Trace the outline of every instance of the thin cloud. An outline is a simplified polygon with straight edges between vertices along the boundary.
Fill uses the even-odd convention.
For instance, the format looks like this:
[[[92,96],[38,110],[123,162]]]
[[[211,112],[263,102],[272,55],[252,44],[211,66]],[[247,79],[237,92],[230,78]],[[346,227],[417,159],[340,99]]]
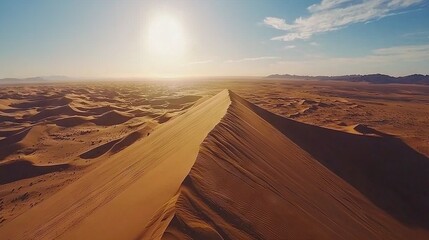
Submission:
[[[363,74],[368,73],[375,73],[380,72],[380,69],[388,69],[387,73],[395,75],[403,75],[415,73],[419,71],[416,63],[424,63],[425,66],[429,67],[429,44],[424,45],[407,45],[376,49],[365,56],[357,57],[332,57],[334,58],[320,56],[316,57],[311,57],[301,60],[286,60],[278,61],[271,71],[276,72],[286,71],[284,69],[289,69],[288,73],[293,74],[318,75],[339,75],[355,73]],[[312,68],[308,68],[308,66],[312,66]]]
[[[427,60],[429,60],[429,44],[423,45],[410,45],[398,46],[386,48],[381,48],[373,50],[372,53],[362,57],[334,58],[331,59],[337,60],[341,60],[341,61],[353,63],[353,62],[372,63],[397,62],[417,62]]]
[[[322,0],[320,4],[314,4],[308,7],[309,12],[318,12],[328,10],[339,7],[344,4],[349,2],[353,2],[350,0]]]
[[[280,61],[277,63],[281,64],[294,62],[297,63],[314,64],[323,63],[331,66],[346,65],[351,65],[360,63],[366,65],[379,66],[376,64],[387,63],[396,63],[400,62],[402,63],[409,62],[411,63],[416,62],[429,61],[429,43],[424,45],[408,45],[385,48],[374,49],[371,53],[365,56],[359,57],[339,57],[333,58],[317,57],[313,57],[309,59],[300,61]]]
[[[370,58],[376,60],[376,59],[381,60],[388,59],[398,61],[418,61],[429,60],[429,44],[425,45],[410,45],[394,47],[386,48],[382,48],[374,50]]]
[[[235,63],[244,62],[255,61],[272,60],[278,59],[281,57],[271,56],[263,56],[261,57],[256,57],[246,58],[234,60],[227,60],[226,63]]]
[[[421,31],[419,32],[415,32],[407,33],[402,35],[403,38],[412,39],[429,39],[429,32],[427,31]]]
[[[296,45],[288,45],[284,47],[285,50],[292,49],[296,48]]]
[[[333,31],[346,27],[351,24],[368,22],[378,20],[385,17],[397,14],[404,10],[408,7],[416,5],[424,1],[422,0],[363,0],[359,1],[349,0],[323,0],[318,4],[314,4],[308,7],[308,11],[310,12],[310,16],[297,18],[293,23],[287,23],[284,19],[273,17],[265,17],[264,24],[270,27],[287,32],[286,34],[271,39],[274,40],[291,41],[299,39],[310,39],[314,34]]]

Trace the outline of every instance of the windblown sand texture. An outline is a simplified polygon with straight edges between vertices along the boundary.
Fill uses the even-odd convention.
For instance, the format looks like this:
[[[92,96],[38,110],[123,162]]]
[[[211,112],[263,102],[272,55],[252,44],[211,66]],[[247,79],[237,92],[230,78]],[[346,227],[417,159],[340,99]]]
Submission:
[[[2,219],[0,234],[4,239],[429,239],[429,160],[424,151],[417,151],[425,146],[416,134],[409,147],[407,138],[395,132],[400,130],[390,126],[391,131],[382,131],[365,121],[353,122],[347,119],[332,120],[327,113],[329,109],[338,119],[345,112],[358,108],[357,113],[372,110],[372,103],[366,104],[360,99],[338,95],[338,90],[315,97],[316,91],[297,92],[293,82],[288,84],[289,96],[264,96],[263,85],[253,86],[253,82],[233,81],[225,83],[213,82],[180,84],[174,88],[152,84],[132,86],[124,83],[109,87],[98,84],[85,88],[79,86],[34,88],[31,96],[21,96],[11,86],[1,101],[2,127],[1,193]],[[382,100],[376,102],[383,104],[412,104],[422,108],[426,100],[424,96],[417,102]],[[297,109],[300,115],[278,113],[292,108]],[[315,125],[323,115],[328,123]],[[269,82],[267,86],[284,86],[277,82]],[[423,123],[429,120],[421,117],[415,124]],[[367,119],[378,119],[384,115],[380,114]],[[151,96],[145,88],[155,89]],[[234,90],[220,90],[225,85]],[[358,87],[371,88],[361,82]],[[352,88],[353,84],[339,87]],[[277,110],[276,114],[264,109]],[[394,110],[386,106],[386,112]],[[303,89],[311,89],[308,84]]]

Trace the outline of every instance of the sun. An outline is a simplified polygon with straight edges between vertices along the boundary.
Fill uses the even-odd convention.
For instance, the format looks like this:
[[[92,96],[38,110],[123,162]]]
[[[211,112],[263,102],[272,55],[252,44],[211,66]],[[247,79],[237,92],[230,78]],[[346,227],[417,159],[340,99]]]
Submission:
[[[147,45],[148,51],[152,58],[156,58],[156,60],[170,60],[182,57],[185,53],[185,36],[182,25],[178,19],[171,15],[164,14],[155,16],[150,22],[148,27],[147,36]]]

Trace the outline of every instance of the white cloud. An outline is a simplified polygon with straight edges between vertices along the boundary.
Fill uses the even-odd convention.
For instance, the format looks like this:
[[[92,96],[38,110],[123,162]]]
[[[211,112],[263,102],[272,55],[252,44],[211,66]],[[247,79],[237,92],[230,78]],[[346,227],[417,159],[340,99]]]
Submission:
[[[322,0],[320,4],[314,4],[308,7],[308,10],[311,12],[315,12],[327,10],[340,6],[345,3],[350,2],[352,1],[350,0]]]
[[[281,57],[271,56],[263,56],[261,57],[256,57],[246,58],[234,60],[227,60],[226,63],[232,63],[245,62],[254,61],[271,60],[278,59]]]
[[[310,45],[313,46],[320,46],[320,44],[316,42],[310,42]]]
[[[296,48],[296,46],[294,45],[288,45],[284,47],[285,50],[292,49]]]
[[[277,18],[273,17],[266,17],[264,20],[264,24],[265,24],[272,27],[276,29],[283,30],[289,30],[293,28],[293,26],[289,24],[286,23],[284,19]]]
[[[429,44],[427,45],[411,45],[395,47],[377,49],[373,51],[372,59],[376,60],[380,60],[387,59],[399,61],[416,61],[429,60]]]
[[[273,17],[266,17],[264,20],[264,24],[276,29],[286,31],[287,33],[281,36],[272,38],[272,40],[292,41],[298,39],[308,39],[315,34],[337,30],[345,27],[351,24],[358,23],[367,22],[380,19],[390,15],[396,14],[406,8],[422,2],[424,0],[362,0],[358,1],[352,0],[322,0],[319,4],[315,4],[308,7],[310,14],[308,17],[299,17],[292,23],[287,23],[284,19]]]

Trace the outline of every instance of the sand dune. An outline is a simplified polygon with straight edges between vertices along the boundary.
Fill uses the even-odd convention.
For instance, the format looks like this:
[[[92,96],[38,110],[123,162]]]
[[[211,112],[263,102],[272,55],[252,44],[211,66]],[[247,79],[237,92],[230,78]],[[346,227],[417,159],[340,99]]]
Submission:
[[[414,238],[424,239],[429,236],[427,231],[415,229],[408,226],[428,227],[420,224],[429,222],[424,213],[428,210],[428,195],[425,189],[428,184],[427,160],[404,145],[394,140],[383,140],[373,137],[366,145],[353,135],[303,124],[276,116],[245,101],[232,93],[232,103],[226,115],[205,140],[195,164],[181,188],[181,192],[176,205],[176,214],[163,236],[164,239],[401,239]],[[372,141],[385,142],[382,150],[375,152],[376,157],[370,157],[375,153]],[[416,171],[417,177],[410,178],[403,174]],[[408,169],[394,168],[383,164],[394,164]],[[373,193],[364,187],[374,186]],[[328,157],[318,153],[331,153]],[[405,209],[412,205],[417,209]],[[364,161],[360,167],[357,161]],[[380,202],[381,198],[388,202]],[[398,211],[402,211],[402,215],[398,215]],[[396,163],[403,160],[408,162]],[[325,164],[327,168],[318,162]]]
[[[64,117],[53,120],[52,122],[58,126],[65,127],[75,127],[80,125],[92,123],[93,117],[74,116],[70,116],[72,117]]]
[[[28,152],[28,151],[32,151],[31,146],[35,145],[42,134],[46,130],[46,126],[35,126],[27,128],[12,135],[0,141],[0,161],[11,154],[19,150],[24,149]]]
[[[94,148],[81,154],[80,157],[84,159],[90,159],[97,158],[101,156],[106,153],[110,152],[112,154],[119,152],[132,144],[138,140],[145,136],[148,136],[153,130],[154,129],[150,126],[146,126],[141,129],[131,133],[126,136],[122,138],[113,140],[101,145]]]
[[[145,124],[147,125],[145,126],[141,129],[131,133],[124,137],[112,147],[111,152],[113,153],[117,153],[124,149],[125,148],[131,145],[138,140],[145,136],[149,136],[149,135],[153,130],[154,127],[149,124]]]
[[[74,100],[72,99],[67,97],[53,98],[49,98],[49,97],[45,99],[36,100],[25,102],[10,104],[11,107],[18,108],[28,108],[37,107],[56,106],[64,106],[72,102]]]
[[[134,117],[134,115],[127,113],[122,112],[115,110],[113,110],[96,117],[92,122],[98,125],[104,126],[108,126],[120,124],[125,122],[129,120]]]
[[[4,114],[0,114],[0,121],[8,121],[10,122],[15,121],[15,117]]]
[[[429,224],[429,217],[424,213],[429,211],[429,194],[426,189],[429,184],[429,159],[408,146],[399,139],[386,134],[376,132],[380,137],[356,135],[306,124],[283,118],[255,106],[249,105],[258,115],[268,121],[287,137],[332,171],[355,187],[378,206],[405,223],[427,228]]]
[[[347,132],[349,132],[355,134],[368,135],[384,137],[393,137],[392,135],[381,132],[366,125],[362,124],[353,124],[355,125],[348,126],[343,129]]]
[[[121,108],[113,106],[102,106],[98,107],[89,108],[85,107],[77,107],[78,110],[89,113],[91,115],[99,115],[112,111],[116,110],[117,111],[125,111],[128,109],[122,108]]]
[[[76,109],[69,105],[63,105],[65,106],[61,106],[52,108],[47,108],[28,118],[28,120],[33,121],[37,121],[35,122],[48,118],[57,117],[62,115],[67,116],[73,116],[77,115],[82,116],[86,116],[90,115]]]
[[[156,114],[149,112],[151,111],[147,111],[140,109],[134,109],[127,112],[130,113],[137,117],[143,117],[145,116],[156,117]]]
[[[86,159],[92,159],[97,158],[101,156],[107,152],[117,143],[122,139],[116,139],[103,144],[87,151],[79,155],[81,158]]]
[[[0,99],[0,111],[3,111],[8,109],[12,107],[9,106],[11,103],[10,99]]]
[[[5,129],[1,131],[0,132],[0,137],[5,137],[5,138],[16,134],[22,131],[24,129],[20,128],[8,128],[10,129]]]
[[[125,149],[144,138],[160,123],[154,119],[166,114],[161,119],[163,123],[184,112],[183,110],[167,109],[167,101],[189,95],[184,92],[169,89],[161,85],[142,83],[119,83],[110,84],[99,83],[93,84],[89,83],[77,84],[62,83],[41,85],[33,84],[3,86],[0,90],[0,161],[3,180],[0,183],[0,228],[9,221],[44,201],[54,194],[101,164],[108,158],[117,153],[119,154]],[[165,106],[160,106],[147,104],[143,106],[134,103],[142,99],[154,99],[163,97]],[[183,101],[183,107],[188,107],[192,105],[192,98]],[[83,158],[79,156],[88,153],[90,158]],[[62,163],[70,166],[63,170]],[[151,90],[147,91],[146,86],[150,86]],[[91,150],[97,154],[91,156]],[[102,149],[110,143],[110,147]],[[97,149],[103,150],[98,154]]]
[[[158,123],[162,123],[166,122],[171,119],[172,116],[168,113],[165,113],[160,116],[155,118],[155,120],[159,121],[158,122]]]
[[[246,101],[231,91],[225,90],[212,97],[199,102],[187,111],[172,118],[168,112],[153,120],[163,123],[154,129],[148,126],[122,137],[100,144],[81,154],[82,158],[90,159],[108,155],[101,164],[49,198],[0,227],[0,235],[5,239],[216,239],[427,239],[429,235],[429,191],[429,159],[408,146],[399,139],[363,125],[350,126],[350,133],[314,126],[278,116]],[[112,110],[104,114],[83,120],[106,126],[123,123],[133,118],[133,114]],[[321,103],[317,101],[300,100],[299,104],[310,108]],[[27,162],[21,163],[28,167],[30,173],[44,174],[35,170],[39,167]],[[11,142],[29,141],[24,133]],[[158,104],[167,104],[168,100],[153,100]]]

